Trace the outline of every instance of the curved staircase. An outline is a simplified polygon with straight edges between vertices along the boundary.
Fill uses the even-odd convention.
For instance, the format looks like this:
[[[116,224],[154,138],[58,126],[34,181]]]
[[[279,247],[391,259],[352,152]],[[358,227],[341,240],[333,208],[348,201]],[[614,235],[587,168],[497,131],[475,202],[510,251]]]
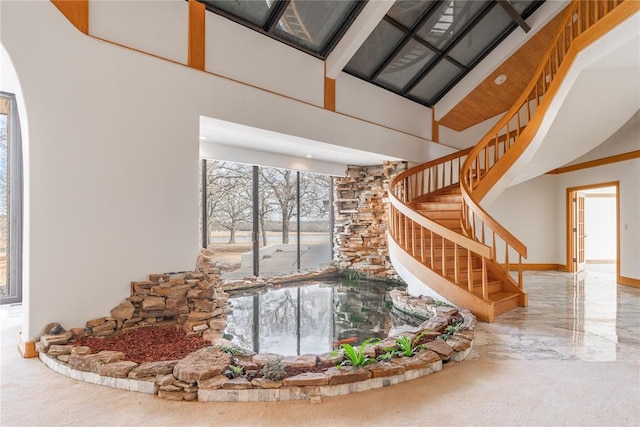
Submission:
[[[640,9],[640,2],[612,0],[581,1],[575,0],[565,9],[563,23],[543,60],[523,94],[490,131],[473,147],[412,168],[395,177],[389,185],[389,253],[398,273],[410,284],[418,282],[455,304],[470,309],[481,321],[492,322],[496,316],[518,307],[527,305],[527,294],[523,287],[522,261],[527,255],[526,246],[490,216],[481,206],[481,201],[515,163],[530,145],[563,80],[579,52]]]

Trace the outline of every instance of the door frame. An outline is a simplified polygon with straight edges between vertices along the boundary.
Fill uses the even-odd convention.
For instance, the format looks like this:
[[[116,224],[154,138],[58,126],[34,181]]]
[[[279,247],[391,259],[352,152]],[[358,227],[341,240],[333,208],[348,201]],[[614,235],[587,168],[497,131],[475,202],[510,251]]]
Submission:
[[[577,269],[577,262],[574,261],[576,249],[574,236],[575,220],[575,210],[573,200],[577,192],[587,190],[609,187],[616,187],[616,193],[615,213],[616,219],[616,283],[620,281],[620,181],[613,181],[611,182],[599,183],[566,188],[566,267],[568,272],[576,273]]]

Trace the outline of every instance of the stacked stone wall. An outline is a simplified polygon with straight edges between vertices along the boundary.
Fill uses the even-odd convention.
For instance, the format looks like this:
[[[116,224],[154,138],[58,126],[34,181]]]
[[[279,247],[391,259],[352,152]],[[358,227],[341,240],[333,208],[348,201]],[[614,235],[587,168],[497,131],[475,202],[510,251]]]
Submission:
[[[86,322],[85,327],[71,328],[68,332],[58,324],[53,323],[46,326],[40,339],[37,343],[38,351],[47,351],[52,344],[66,344],[70,339],[91,336],[97,337],[109,336],[130,328],[159,325],[180,325],[188,335],[198,335],[209,341],[221,337],[226,326],[227,304],[228,294],[223,291],[219,270],[212,264],[210,251],[203,250],[197,261],[196,270],[189,272],[166,274],[150,274],[147,280],[132,282],[130,295],[111,311],[109,316],[92,319]]]
[[[334,233],[335,254],[334,261],[340,270],[351,270],[370,278],[390,280],[400,280],[389,259],[386,233],[388,228],[388,201],[387,192],[390,180],[406,169],[406,162],[386,162],[382,165],[370,166],[350,166],[345,177],[336,179],[334,190],[334,205],[336,217]]]

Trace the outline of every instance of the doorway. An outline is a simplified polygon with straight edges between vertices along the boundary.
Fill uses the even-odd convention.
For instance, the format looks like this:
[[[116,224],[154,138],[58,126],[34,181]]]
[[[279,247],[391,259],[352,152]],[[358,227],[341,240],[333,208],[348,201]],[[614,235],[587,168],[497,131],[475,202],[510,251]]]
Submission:
[[[572,272],[578,272],[591,271],[615,274],[617,281],[619,277],[619,181],[567,188],[567,271]]]

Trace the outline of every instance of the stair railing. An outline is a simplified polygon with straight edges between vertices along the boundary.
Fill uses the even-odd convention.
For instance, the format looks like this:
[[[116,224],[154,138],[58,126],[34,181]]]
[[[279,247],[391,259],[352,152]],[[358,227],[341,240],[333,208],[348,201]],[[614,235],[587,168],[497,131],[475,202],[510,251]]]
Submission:
[[[425,195],[459,183],[459,171],[471,148],[469,148],[415,167],[396,176],[391,182],[389,188],[389,234],[407,253],[435,272],[460,286],[466,277],[468,291],[473,292],[473,275],[472,254],[482,259],[482,294],[484,299],[488,299],[487,260],[491,255],[491,248],[468,237],[451,230],[413,210],[408,204]],[[453,267],[447,265],[447,258],[453,259]],[[466,276],[463,268],[466,265]]]
[[[410,255],[432,270],[447,278],[452,274],[456,284],[460,285],[462,254],[467,254],[467,276],[468,290],[472,292],[472,253],[482,258],[482,296],[487,300],[487,258],[502,266],[507,274],[510,268],[510,253],[515,252],[518,257],[517,267],[518,273],[517,286],[523,287],[522,259],[527,257],[527,247],[491,217],[479,204],[483,197],[524,151],[537,131],[552,99],[578,52],[616,25],[640,9],[640,2],[617,0],[574,1],[568,7],[561,27],[543,62],[522,95],[505,115],[476,146],[412,168],[400,174],[391,181],[389,189],[389,235]],[[455,184],[461,185],[462,207],[461,217],[464,235],[448,229],[413,210],[408,204],[423,196]],[[449,273],[445,257],[453,253],[454,264],[453,271]],[[439,240],[441,254],[436,254],[434,243]],[[596,31],[587,31],[597,24],[602,27]],[[426,241],[430,243],[427,251]]]
[[[510,109],[473,149],[468,155],[461,171],[462,214],[463,230],[473,238],[492,247],[492,260],[501,265],[507,274],[510,269],[510,253],[517,254],[518,286],[523,287],[522,259],[527,257],[526,246],[491,217],[480,205],[481,200],[515,162],[529,145],[538,130],[551,102],[577,54],[613,26],[637,11],[639,7],[620,0],[606,0],[584,1],[574,0],[567,8],[563,22],[543,61],[524,92]],[[588,32],[599,22],[601,28]],[[610,14],[617,9],[624,9],[622,13]]]

